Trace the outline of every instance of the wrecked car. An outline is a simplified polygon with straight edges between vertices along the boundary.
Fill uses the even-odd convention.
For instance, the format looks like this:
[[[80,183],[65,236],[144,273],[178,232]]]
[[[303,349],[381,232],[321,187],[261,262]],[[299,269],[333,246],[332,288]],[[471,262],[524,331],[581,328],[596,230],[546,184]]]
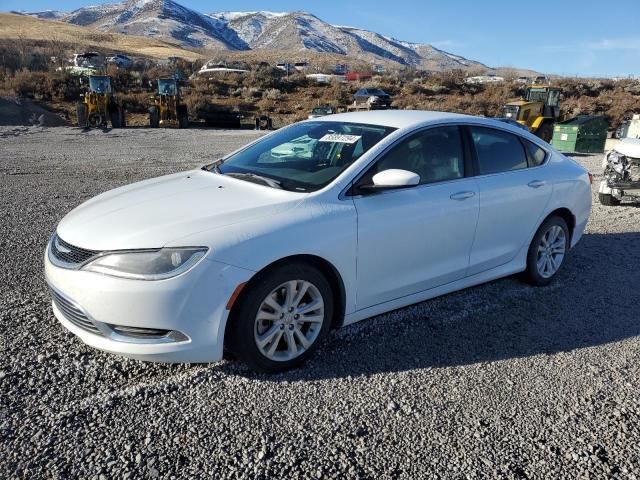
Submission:
[[[619,205],[622,200],[640,200],[640,139],[626,138],[621,140],[614,149],[606,153],[603,160],[604,176],[599,188],[599,200],[602,205],[611,206]]]
[[[365,106],[372,110],[375,109],[386,109],[391,108],[392,100],[391,95],[379,88],[360,88],[354,95],[354,105],[359,106]]]

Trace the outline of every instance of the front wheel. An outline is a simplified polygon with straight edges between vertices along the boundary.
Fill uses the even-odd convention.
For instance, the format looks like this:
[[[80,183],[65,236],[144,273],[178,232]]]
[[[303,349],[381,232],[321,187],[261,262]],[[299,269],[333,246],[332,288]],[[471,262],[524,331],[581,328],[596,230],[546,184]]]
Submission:
[[[86,103],[78,103],[76,106],[76,110],[78,126],[85,129],[88,125],[88,109]]]
[[[149,109],[149,126],[152,128],[158,128],[159,126],[160,116],[158,107],[154,106]]]
[[[536,137],[537,136],[549,144],[551,142],[553,135],[553,127],[554,129],[553,123],[549,121],[544,121],[535,133]]]
[[[249,289],[239,300],[238,310],[234,312],[229,331],[229,346],[232,353],[251,368],[257,371],[272,373],[283,371],[296,367],[307,359],[313,352],[329,330],[334,309],[332,291],[330,286],[323,274],[314,267],[302,264],[279,266],[247,287]]]
[[[524,277],[527,282],[536,286],[544,286],[549,284],[555,277],[563,264],[565,258],[570,246],[570,239],[568,227],[564,219],[558,216],[552,216],[545,220],[536,233],[530,246],[527,257],[527,267],[524,273]]]
[[[178,124],[179,128],[184,129],[189,127],[189,121],[188,114],[186,106],[182,105],[177,108],[177,110]]]
[[[111,122],[112,128],[122,128],[122,121],[123,117],[122,112],[120,107],[113,105],[111,108],[110,112]]]

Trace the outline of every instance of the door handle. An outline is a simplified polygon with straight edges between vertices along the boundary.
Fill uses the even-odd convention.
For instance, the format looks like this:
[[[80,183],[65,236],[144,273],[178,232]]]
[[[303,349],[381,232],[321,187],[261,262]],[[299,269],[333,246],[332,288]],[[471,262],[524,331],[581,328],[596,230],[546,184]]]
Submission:
[[[467,191],[463,192],[459,192],[451,195],[450,198],[453,200],[459,200],[459,201],[467,199],[472,197],[475,196],[475,192],[471,191]]]
[[[528,183],[528,185],[529,187],[534,188],[538,188],[543,186],[547,183],[545,181],[539,180],[534,180]]]

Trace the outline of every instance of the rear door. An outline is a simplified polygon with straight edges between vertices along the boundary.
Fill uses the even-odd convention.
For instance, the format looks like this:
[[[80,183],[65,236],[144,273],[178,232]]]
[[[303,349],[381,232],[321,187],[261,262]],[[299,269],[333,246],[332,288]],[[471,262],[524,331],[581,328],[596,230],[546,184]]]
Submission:
[[[469,126],[468,129],[476,154],[478,177],[476,177],[479,191],[479,214],[474,243],[471,252],[468,275],[472,275],[507,263],[512,260],[531,237],[535,228],[539,223],[552,193],[552,183],[549,174],[550,170],[544,166],[547,154],[544,150],[531,142],[507,131],[487,127]]]

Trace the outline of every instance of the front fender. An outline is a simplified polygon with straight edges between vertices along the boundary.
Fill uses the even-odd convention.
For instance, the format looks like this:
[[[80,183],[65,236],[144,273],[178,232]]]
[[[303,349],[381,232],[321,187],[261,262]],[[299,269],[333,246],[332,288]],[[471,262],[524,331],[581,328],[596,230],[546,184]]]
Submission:
[[[357,255],[357,218],[355,208],[351,200],[338,200],[324,201],[318,196],[304,201],[295,207],[284,212],[261,219],[255,219],[199,233],[180,239],[181,244],[204,244],[213,246],[208,257],[215,261],[258,272],[273,263],[284,258],[296,255],[310,255],[322,258],[335,268],[343,281],[346,299],[345,313],[350,313],[355,310],[356,261]]]

